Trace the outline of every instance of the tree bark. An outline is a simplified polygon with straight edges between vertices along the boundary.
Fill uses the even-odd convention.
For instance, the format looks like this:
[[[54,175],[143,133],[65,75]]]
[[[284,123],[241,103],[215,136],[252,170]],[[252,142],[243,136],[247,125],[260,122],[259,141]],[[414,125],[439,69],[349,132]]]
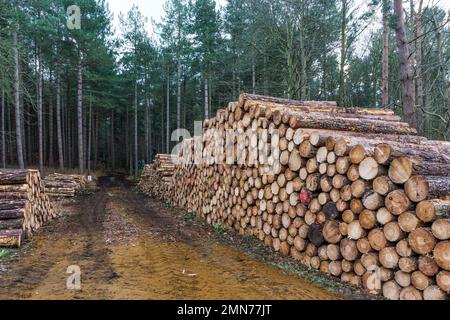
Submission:
[[[138,165],[139,156],[138,151],[138,84],[136,79],[135,84],[135,99],[134,104],[135,108],[134,113],[134,161],[135,177],[137,178],[139,174]]]
[[[327,114],[314,116],[305,113],[301,115],[302,116],[293,114],[289,122],[290,127],[294,129],[302,128],[317,129],[324,129],[348,131],[387,134],[412,135],[416,135],[416,130],[411,128],[405,123],[386,122],[378,120],[372,120],[353,118],[341,118]],[[340,121],[335,121],[337,117]]]
[[[182,67],[180,61],[178,61],[177,74],[177,129],[180,129],[181,127],[181,85]],[[178,59],[180,59],[179,56]]]
[[[152,134],[152,112],[150,102],[150,98],[148,101],[148,134],[149,148],[148,161],[151,162],[152,158],[153,151]]]
[[[405,119],[413,128],[417,128],[417,117],[415,105],[415,91],[413,74],[409,59],[410,52],[408,46],[408,41],[406,37],[406,32],[405,19],[402,0],[394,0],[394,11],[397,17],[396,33],[400,67],[400,75],[402,87],[403,105],[403,110]]]
[[[389,20],[389,15],[388,11],[389,1],[385,0],[383,2],[383,59],[382,63],[383,67],[382,74],[382,107],[385,108],[389,105]]]
[[[254,58],[253,56],[252,61],[252,93],[255,94],[256,92],[256,68]]]
[[[112,170],[115,171],[116,167],[116,163],[115,146],[114,135],[115,129],[114,110],[113,108],[111,111],[111,135],[110,139],[111,147],[111,158]]]
[[[29,163],[31,163],[32,157],[32,152],[31,135],[30,133],[29,147],[27,146],[25,130],[25,124],[26,120],[25,116],[24,95],[22,94],[23,90],[22,82],[23,84],[24,82],[22,79],[22,67],[21,62],[20,52],[18,49],[18,64],[19,78],[18,76],[19,82],[19,105],[21,117],[20,118],[20,127],[22,140],[21,145],[22,143],[22,152],[24,163],[24,167],[27,163],[27,150],[29,153]],[[28,120],[31,121],[31,113],[32,106],[29,107],[30,111],[26,113],[28,114]]]
[[[100,124],[99,118],[100,116],[98,110],[95,114],[95,130],[94,149],[94,170],[97,170],[98,152],[98,143],[99,141],[98,136],[99,122]]]
[[[170,153],[169,152],[170,146],[170,81],[169,74],[167,74],[167,88],[166,96],[167,94],[166,103],[166,154]]]
[[[33,163],[33,140],[34,134],[33,129],[34,125],[28,125],[26,130],[22,130],[23,134],[23,139],[24,139],[23,143],[24,147],[24,157],[26,161],[24,162]],[[32,113],[32,107],[30,106],[27,111],[27,112],[22,113],[28,124],[34,123]],[[21,126],[23,126],[23,120],[21,120]],[[29,146],[28,148],[25,148],[25,144]],[[38,91],[37,88],[37,83],[36,86],[36,92]],[[22,106],[20,110],[23,110]]]
[[[6,169],[6,148],[5,129],[5,112],[6,108],[5,103],[5,97],[4,88],[2,88],[1,105],[1,140],[2,160],[2,167]]]
[[[204,82],[204,113],[205,119],[209,119],[210,115],[209,114],[209,88],[208,79],[209,78],[205,77]]]
[[[49,129],[48,133],[49,137],[48,156],[49,157],[48,161],[49,167],[53,168],[54,166],[54,123],[53,92],[53,86],[54,85],[50,85],[49,96],[49,116],[48,120],[49,124]],[[50,83],[52,84],[52,76],[50,73]]]
[[[78,156],[79,168],[80,174],[84,174],[84,159],[83,152],[84,154],[83,141],[83,100],[82,102],[83,96],[82,87],[83,85],[82,80],[83,82],[82,73],[82,56],[80,51],[79,53],[77,69],[78,76],[77,103],[77,111],[78,133]]]
[[[342,7],[341,10],[341,21],[340,44],[340,62],[339,85],[339,102],[341,106],[345,106],[345,73],[346,51],[346,47],[347,43],[346,42],[347,20],[347,13],[348,5],[347,0],[342,0],[341,3]]]
[[[146,164],[150,163],[149,148],[149,102],[148,93],[146,93],[145,102],[146,103],[145,108],[144,122],[145,126],[145,162]]]
[[[131,160],[129,156],[131,152],[130,151],[130,146],[129,127],[129,108],[127,105],[126,112],[125,132],[125,142],[126,140],[125,149],[125,154],[126,152],[125,159],[125,165],[127,169],[131,168]],[[164,126],[162,125],[161,125],[162,127]]]
[[[15,65],[14,74],[14,93],[15,109],[16,131],[16,138],[17,158],[18,164],[20,169],[24,169],[23,147],[23,143],[21,127],[21,118],[22,116],[20,106],[20,89],[19,66],[19,56],[18,47],[17,32],[13,32],[13,45],[14,67]]]
[[[37,56],[38,70],[37,74],[38,80],[37,78],[38,84],[37,102],[38,124],[38,140],[39,166],[39,170],[42,176],[44,176],[44,167],[43,134],[43,110],[42,112],[43,104],[43,100],[42,93],[43,95],[42,70],[40,48],[38,48]]]
[[[88,130],[88,134],[87,153],[87,164],[88,174],[92,173],[91,172],[91,167],[92,141],[92,99],[91,99],[89,107],[89,111]]]
[[[84,168],[86,171],[87,167],[87,163],[88,159],[87,156],[88,150],[87,152],[88,144],[88,140],[87,142],[88,136],[88,108],[83,108],[83,156]],[[89,99],[89,103],[91,103],[92,94],[90,94]]]
[[[7,119],[6,123],[7,127],[7,132],[11,133],[13,130],[13,124],[14,122],[13,111],[9,108],[6,109],[7,114],[6,119]],[[8,142],[9,160],[10,163],[14,163],[13,141],[14,140],[10,138]]]
[[[415,54],[416,66],[416,76],[417,94],[417,98],[416,105],[419,112],[424,108],[424,87],[422,75],[422,35],[423,31],[422,22],[422,14],[423,0],[419,0],[419,7],[417,12],[415,15],[416,30],[415,31],[415,46],[416,50]]]
[[[164,95],[165,96],[164,90],[164,86],[162,90],[161,103],[161,122],[160,129],[161,127],[160,136],[161,137],[160,142],[159,149],[162,153],[165,149],[165,139],[164,141],[165,135],[164,133],[165,129],[165,125],[164,127],[165,119],[164,113],[165,107]]]
[[[62,129],[61,108],[61,78],[60,74],[59,65],[58,64],[57,69],[56,100],[56,109],[57,131],[58,151],[59,167],[62,172],[64,169],[64,161],[63,144]]]

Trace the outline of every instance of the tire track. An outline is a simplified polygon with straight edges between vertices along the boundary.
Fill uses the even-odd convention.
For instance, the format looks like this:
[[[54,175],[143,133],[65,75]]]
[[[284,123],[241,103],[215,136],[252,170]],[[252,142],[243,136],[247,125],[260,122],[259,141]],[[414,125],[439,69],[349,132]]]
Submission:
[[[182,299],[229,299],[233,300],[252,299],[336,299],[340,298],[297,277],[286,275],[280,270],[246,255],[240,251],[213,241],[207,230],[202,228],[194,228],[175,215],[174,210],[163,208],[161,204],[134,192],[134,185],[121,177],[106,177],[99,180],[100,189],[95,195],[81,197],[71,208],[75,214],[67,218],[61,218],[42,230],[19,254],[17,258],[6,265],[6,272],[0,273],[0,299]],[[82,291],[69,291],[66,287],[66,270],[69,265],[80,265],[82,273]]]

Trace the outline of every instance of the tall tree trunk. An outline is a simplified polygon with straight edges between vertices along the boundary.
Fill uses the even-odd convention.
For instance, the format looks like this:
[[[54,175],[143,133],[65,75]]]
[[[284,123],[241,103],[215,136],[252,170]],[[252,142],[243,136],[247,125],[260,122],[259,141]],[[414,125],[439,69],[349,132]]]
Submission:
[[[29,148],[24,148],[24,156],[26,160],[25,162],[32,163],[34,162],[33,155],[33,131],[34,126],[32,125],[33,121],[32,114],[32,108],[30,105],[27,111],[28,112],[22,113],[23,115],[29,125],[27,126],[27,130],[23,130],[21,131],[25,133],[23,134],[24,142],[24,147],[26,143],[28,147]],[[23,126],[23,120],[20,125]],[[37,90],[37,85],[36,88]]]
[[[67,144],[67,148],[68,164],[70,169],[74,168],[73,167],[73,147],[74,143],[73,138],[73,123],[72,114],[69,109],[69,105],[67,102],[67,109],[66,107],[67,112],[66,121],[67,122],[66,129],[66,135],[68,143]],[[67,95],[67,99],[69,98]]]
[[[241,79],[239,69],[237,72],[237,82],[238,88],[237,90],[238,96],[241,92]],[[237,96],[235,97],[233,98],[236,99],[239,97]],[[238,59],[239,61],[239,58]]]
[[[326,52],[323,52],[322,55],[321,64],[322,74],[321,93],[320,95],[321,99],[326,100],[328,100],[327,89],[327,56]]]
[[[84,169],[88,168],[87,167],[87,160],[88,162],[87,155],[87,145],[88,147],[87,141],[88,131],[87,133],[88,123],[88,112],[87,108],[82,108],[84,109],[83,112],[83,155]],[[91,95],[90,93],[89,101],[91,101]]]
[[[286,41],[287,45],[286,46],[286,50],[287,76],[287,98],[290,99],[295,97],[296,75],[296,58],[294,57],[295,53],[294,46],[294,26],[292,22],[290,23],[293,25],[288,26],[286,32],[287,30]]]
[[[99,133],[98,135],[99,129],[99,111],[96,111],[95,116],[95,130],[94,149],[94,170],[97,170],[98,157],[98,153],[99,147],[98,148],[99,142]]]
[[[48,148],[49,152],[49,167],[53,168],[54,166],[54,121],[53,116],[54,118],[53,105],[53,86],[50,87],[49,102],[49,132],[48,130],[49,138],[49,144]]]
[[[341,24],[340,41],[340,61],[339,84],[339,102],[341,106],[345,106],[345,66],[347,50],[346,49],[347,43],[346,39],[347,23],[347,15],[348,5],[347,0],[342,0]]]
[[[126,168],[130,168],[131,166],[131,160],[129,156],[130,154],[130,147],[129,128],[129,108],[127,104],[126,111],[126,122],[125,127],[126,125],[125,132],[125,140],[126,164]]]
[[[161,120],[160,125],[161,123],[160,129],[161,127],[161,133],[160,146],[159,148],[160,152],[164,152],[165,148],[165,125],[165,118],[164,114],[165,108],[165,94],[164,85],[162,90],[161,105]]]
[[[177,129],[181,128],[181,83],[182,71],[182,67],[180,62],[178,62],[177,79]]]
[[[5,103],[5,97],[4,88],[2,88],[1,105],[1,140],[2,160],[2,168],[6,168],[6,148],[5,129],[5,112],[6,108]]]
[[[67,140],[66,151],[68,168],[72,169],[73,167],[73,156],[72,151],[73,149],[72,144],[73,146],[72,133],[72,115],[69,104],[69,81],[70,83],[69,77],[67,81],[68,85],[67,88],[67,92],[65,104],[65,139],[62,141],[66,142]]]
[[[82,79],[82,57],[81,52],[79,52],[78,63],[77,67],[78,77],[77,101],[77,111],[78,133],[78,156],[79,168],[80,174],[84,174],[84,159],[83,152],[84,154],[83,141],[83,100],[82,102],[83,97],[82,86],[83,86]]]
[[[43,142],[43,99],[42,95],[43,95],[42,71],[40,48],[38,48],[37,59],[38,67],[38,71],[37,75],[38,79],[37,107],[38,123],[38,143],[39,165],[39,169],[41,176],[44,176],[44,152],[43,147],[44,149]]]
[[[89,111],[88,130],[88,134],[87,153],[87,164],[88,174],[91,174],[91,164],[92,144],[92,100],[91,98],[89,106]]]
[[[22,153],[24,156],[24,164],[26,167],[27,163],[27,159],[26,155],[28,151],[30,155],[28,163],[31,165],[32,154],[33,146],[31,142],[31,133],[30,136],[29,147],[27,147],[27,144],[25,140],[26,136],[25,126],[26,120],[25,114],[28,114],[29,123],[31,122],[32,116],[31,114],[34,109],[30,104],[29,108],[29,112],[25,112],[24,97],[25,96],[21,93],[23,92],[23,88],[22,86],[20,97],[20,101],[19,99],[21,117],[20,122],[21,136],[23,140],[22,141],[22,146],[23,150]],[[19,82],[20,84],[24,83],[21,78]],[[20,67],[20,63],[19,66],[19,70],[21,70]],[[20,57],[19,60],[20,62]]]
[[[150,163],[150,159],[149,152],[150,152],[149,147],[149,114],[150,104],[148,94],[147,92],[145,100],[146,101],[145,112],[145,122],[144,120],[145,128],[145,161],[147,164]]]
[[[406,38],[406,33],[405,18],[403,8],[402,0],[394,0],[394,11],[397,17],[396,33],[398,50],[400,65],[400,75],[402,87],[403,105],[403,110],[406,122],[408,122],[412,127],[417,128],[417,119],[415,107],[415,89],[412,69],[409,60],[409,53],[408,42]]]
[[[256,92],[256,72],[255,59],[253,55],[252,60],[252,93],[255,94]]]
[[[134,161],[135,177],[138,178],[139,174],[139,170],[138,162],[139,158],[138,149],[138,84],[136,80],[135,83],[135,99],[134,104],[135,108],[134,113]]]
[[[233,69],[232,74],[232,96],[230,100],[234,101],[237,97],[238,96],[236,90],[236,79],[237,79],[236,75],[236,71],[237,70]]]
[[[169,73],[168,71],[167,78],[167,95],[166,102],[167,106],[166,107],[166,154],[169,154],[170,150],[170,139],[171,141],[170,132],[170,84]]]
[[[152,131],[152,112],[150,104],[150,100],[149,102],[148,117],[148,124],[149,122],[148,129],[149,133],[148,135],[149,145],[149,149],[148,162],[150,163],[152,159],[153,154],[153,150]]]
[[[29,112],[25,112],[24,96],[23,92],[24,88],[22,76],[22,64],[20,63],[21,59],[20,55],[20,51],[18,51],[18,61],[19,61],[18,65],[19,75],[19,105],[21,117],[20,118],[20,126],[22,142],[22,153],[25,167],[27,164],[27,158],[26,156],[28,151],[30,155],[29,160],[30,158],[29,165],[31,165],[32,153],[32,146],[30,138],[29,148],[27,148],[26,137],[25,125],[26,119],[25,115],[27,114],[29,115],[28,119],[29,119],[31,123],[31,115],[33,110],[34,112],[33,106],[29,105]]]
[[[12,114],[16,111],[15,110],[11,110],[11,108],[7,108],[6,111],[7,111],[7,115],[6,119],[7,119],[6,123],[8,132],[10,137],[8,140],[9,157],[9,161],[11,164],[16,162],[15,161],[15,154],[17,154],[13,152],[14,148],[13,143],[14,145],[11,135],[13,131],[14,115]]]
[[[213,114],[212,107],[212,80],[210,79],[208,79],[208,103],[209,111],[209,115],[211,115]]]
[[[307,56],[305,48],[305,44],[304,29],[302,23],[300,23],[299,33],[300,45],[299,43],[300,49],[299,47],[300,55],[300,94],[299,99],[302,100],[306,100],[308,86],[307,71]]]
[[[116,163],[115,144],[115,120],[114,109],[112,109],[111,112],[111,143],[111,158],[112,170],[115,171],[116,169]]]
[[[14,94],[15,108],[16,130],[16,136],[17,158],[19,168],[24,169],[23,147],[22,143],[21,118],[20,100],[19,65],[19,58],[18,47],[17,32],[13,32],[13,45],[14,67],[15,65],[14,74]]]
[[[186,87],[186,79],[183,79],[182,90],[182,101],[183,119],[183,128],[187,128],[187,113],[188,113],[186,108],[185,107],[186,103],[185,101],[186,99],[184,95],[187,92]]]
[[[208,79],[209,78],[205,77],[204,82],[204,109],[205,119],[209,119],[209,88]]]
[[[61,171],[64,171],[64,161],[63,144],[61,116],[61,78],[60,74],[59,65],[57,66],[56,93],[56,107],[57,135],[58,151],[59,167]]]
[[[446,32],[437,28],[438,24],[434,15],[433,16],[433,26],[438,30],[436,33],[436,44],[437,59],[439,63],[438,74],[438,78],[442,84],[447,83],[448,65],[445,54],[445,50],[443,44],[442,33]],[[449,90],[443,90],[442,95],[441,93],[442,99],[437,108],[432,108],[440,114],[445,114],[448,110],[448,101],[450,101],[450,94]],[[430,123],[434,128],[434,123],[438,129],[439,127],[439,132],[443,140],[448,140],[448,123],[432,118]],[[431,103],[426,105],[431,106]]]
[[[424,87],[422,73],[422,36],[423,32],[422,21],[422,14],[423,0],[419,0],[419,5],[418,10],[415,16],[415,22],[416,26],[415,27],[415,45],[416,53],[415,51],[416,67],[416,73],[417,95],[417,99],[416,104],[417,108],[421,113],[422,108],[425,109],[424,102],[425,104],[424,97]]]
[[[266,97],[269,93],[269,74],[268,70],[267,55],[264,55],[264,95],[266,95]]]
[[[70,158],[68,146],[68,139],[69,141],[68,132],[68,116],[69,100],[67,95],[64,96],[64,99],[62,99],[63,96],[61,95],[61,110],[62,132],[63,151],[64,159],[64,166],[70,168],[69,163],[69,158]],[[70,79],[71,78],[67,78],[67,88],[69,87]]]
[[[388,10],[390,1],[388,0],[383,0],[383,47],[382,70],[382,107],[385,108],[389,105],[389,14]]]

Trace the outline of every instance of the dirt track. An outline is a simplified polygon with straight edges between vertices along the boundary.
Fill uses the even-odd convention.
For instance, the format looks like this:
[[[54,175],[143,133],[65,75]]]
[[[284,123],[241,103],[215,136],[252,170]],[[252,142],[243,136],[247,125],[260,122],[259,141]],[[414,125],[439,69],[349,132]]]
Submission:
[[[194,220],[187,220],[162,205],[134,192],[132,185],[121,177],[106,177],[99,180],[100,190],[94,194],[80,197],[76,203],[66,205],[67,215],[44,229],[12,259],[3,264],[0,273],[0,299],[315,299],[339,299],[341,298],[299,277],[288,275],[279,269],[257,260],[215,239],[204,227],[197,227]],[[82,291],[71,291],[66,289],[67,269],[71,265],[78,265],[81,269]]]

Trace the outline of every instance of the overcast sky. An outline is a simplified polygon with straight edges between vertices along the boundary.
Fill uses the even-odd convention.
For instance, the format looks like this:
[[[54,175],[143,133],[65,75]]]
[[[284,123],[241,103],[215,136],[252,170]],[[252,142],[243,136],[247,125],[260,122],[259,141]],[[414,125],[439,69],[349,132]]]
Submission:
[[[121,12],[125,13],[135,4],[139,7],[143,15],[147,17],[156,21],[160,21],[161,17],[164,15],[164,11],[163,6],[166,0],[107,0],[109,7],[111,11],[114,15],[114,24],[117,33],[120,33],[120,29],[118,17]],[[425,0],[424,5],[438,4],[448,10],[450,9],[450,0]],[[154,33],[152,28],[152,24],[148,22],[148,31],[151,36]],[[216,0],[217,4],[223,6],[226,2],[226,0]],[[362,2],[366,0],[356,0],[356,2]]]
[[[120,33],[120,28],[119,21],[118,17],[120,13],[124,14],[128,12],[134,4],[138,6],[140,10],[143,15],[158,22],[159,22],[164,13],[163,5],[165,4],[166,0],[106,0],[109,4],[110,11],[114,14],[114,25],[117,33]],[[152,25],[149,21],[148,26],[148,31],[151,36],[153,33]],[[217,4],[222,5],[226,3],[226,0],[216,0]]]

